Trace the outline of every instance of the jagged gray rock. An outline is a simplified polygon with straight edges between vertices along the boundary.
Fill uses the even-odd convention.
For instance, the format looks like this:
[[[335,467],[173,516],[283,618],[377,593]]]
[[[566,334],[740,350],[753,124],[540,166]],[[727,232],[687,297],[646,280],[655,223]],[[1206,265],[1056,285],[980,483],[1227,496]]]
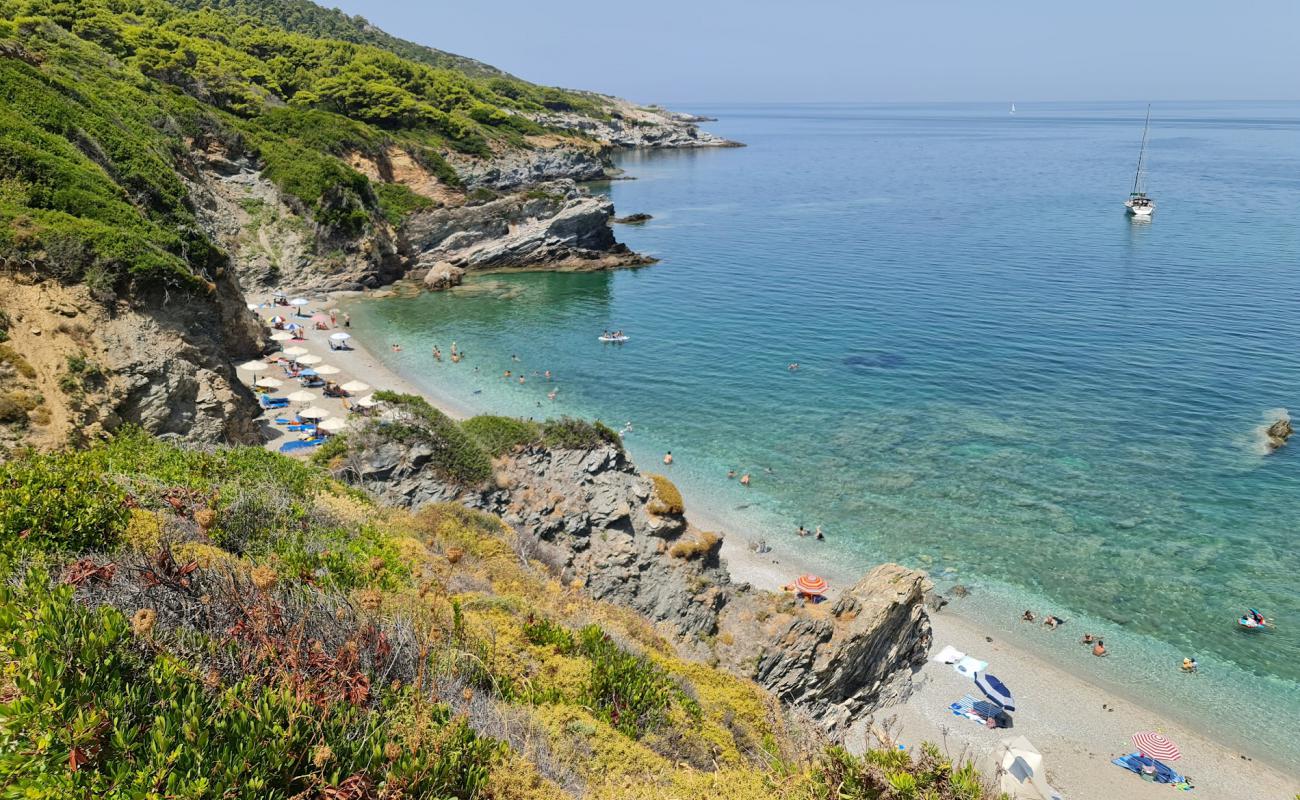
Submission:
[[[828,613],[816,607],[805,607],[759,655],[752,677],[777,695],[784,702],[804,708],[832,732],[845,731],[859,712],[906,698],[909,672],[924,664],[932,637],[923,599],[930,586],[924,574],[890,563],[876,568],[840,597]]]
[[[558,269],[600,269],[649,263],[647,259],[632,252],[616,241],[609,227],[614,205],[605,197],[590,195],[570,181],[556,181],[534,187],[527,192],[501,197],[482,204],[428,210],[412,215],[404,227],[405,238],[421,266],[445,262],[464,269],[543,266]]]
[[[508,151],[490,159],[482,159],[456,154],[449,154],[449,160],[468,189],[483,187],[499,190],[508,190],[563,179],[578,181],[592,181],[609,177],[611,166],[606,147],[594,145],[588,148],[568,147],[554,147]]]

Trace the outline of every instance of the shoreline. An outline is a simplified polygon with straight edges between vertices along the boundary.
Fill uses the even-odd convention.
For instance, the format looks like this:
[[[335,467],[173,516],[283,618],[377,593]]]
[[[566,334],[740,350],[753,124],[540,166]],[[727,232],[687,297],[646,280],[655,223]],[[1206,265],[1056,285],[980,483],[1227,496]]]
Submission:
[[[930,662],[913,676],[916,687],[907,702],[878,710],[876,720],[896,719],[898,740],[910,747],[928,739],[974,760],[987,773],[986,755],[1001,737],[1025,735],[1043,752],[1049,778],[1067,798],[1166,797],[1167,787],[1149,783],[1108,763],[1112,757],[1133,751],[1128,736],[1139,730],[1154,729],[1166,733],[1178,743],[1186,756],[1173,767],[1192,776],[1200,797],[1238,797],[1243,786],[1253,787],[1249,796],[1291,799],[1300,789],[1300,781],[1282,767],[1255,756],[1250,758],[1181,722],[1113,689],[1045,659],[1000,630],[963,616],[958,601],[930,615],[934,636],[934,653],[948,643],[991,662],[991,669],[1013,687],[1022,704],[1014,730],[997,734],[951,714],[946,705],[974,688],[970,681],[946,666]],[[722,557],[733,581],[777,592],[798,571],[815,571],[829,578],[834,586],[851,586],[862,574],[847,565],[828,564],[781,546],[777,554],[759,554],[748,549],[748,538],[708,509],[696,510],[689,501],[687,516],[691,525],[723,533]],[[359,379],[371,385],[419,395],[455,419],[473,416],[473,409],[415,383],[377,358],[365,331],[350,327],[352,352],[336,361],[344,373],[339,379]],[[332,292],[321,299],[325,306],[366,296],[359,292]],[[856,747],[860,742],[866,719],[849,738]],[[1063,635],[1075,638],[1077,631],[1069,627]],[[304,345],[312,345],[313,330]]]

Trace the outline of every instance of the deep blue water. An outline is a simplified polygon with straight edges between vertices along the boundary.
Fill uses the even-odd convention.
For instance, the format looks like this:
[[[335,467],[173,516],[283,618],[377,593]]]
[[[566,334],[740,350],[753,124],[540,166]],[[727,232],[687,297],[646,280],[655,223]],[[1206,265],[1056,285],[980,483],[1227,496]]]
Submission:
[[[378,353],[409,376],[471,407],[524,415],[577,414],[635,426],[627,442],[644,465],[673,450],[672,476],[696,505],[787,552],[817,546],[790,533],[797,524],[825,526],[827,559],[864,565],[891,558],[976,587],[970,602],[996,626],[1015,627],[1014,612],[1028,606],[1072,619],[1059,635],[1036,637],[1047,655],[1077,662],[1083,629],[1103,631],[1116,656],[1077,667],[1193,719],[1208,719],[1229,704],[1234,716],[1213,724],[1286,764],[1300,767],[1300,746],[1288,741],[1300,708],[1300,546],[1300,440],[1274,455],[1261,456],[1257,428],[1279,409],[1300,407],[1300,105],[1156,104],[1152,110],[1148,187],[1158,204],[1154,221],[1130,222],[1121,205],[1131,184],[1145,106],[1117,104],[1021,104],[1013,117],[1001,105],[727,106],[691,109],[721,117],[710,129],[749,144],[743,149],[624,155],[619,163],[634,180],[603,184],[622,214],[643,211],[655,216],[645,227],[618,227],[619,238],[662,261],[649,269],[611,274],[486,276],[453,293],[358,302],[353,317],[406,345],[402,354]],[[1252,636],[1236,630],[1233,619],[1249,605],[1277,618],[1279,630]],[[455,341],[471,353],[464,365],[432,365],[428,346]],[[595,338],[605,327],[622,327],[633,339],[625,346],[601,346]],[[1190,681],[1175,669],[1184,654],[1198,656],[1204,673]],[[749,491],[724,478],[727,468],[754,474]],[[525,385],[499,377],[506,368],[529,377]]]

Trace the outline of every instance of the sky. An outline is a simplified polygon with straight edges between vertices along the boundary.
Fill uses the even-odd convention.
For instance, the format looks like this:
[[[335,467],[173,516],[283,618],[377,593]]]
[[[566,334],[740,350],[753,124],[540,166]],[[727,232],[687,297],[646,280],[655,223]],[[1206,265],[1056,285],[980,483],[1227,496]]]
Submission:
[[[649,3],[590,0],[470,0],[416,3],[409,0],[317,0],[368,20],[396,36],[481,60],[533,82],[606,92],[645,103],[1104,100],[1300,100],[1300,1],[1258,0],[1243,4],[1209,0],[1127,0],[1123,2],[1070,2],[1063,0],[659,0]]]

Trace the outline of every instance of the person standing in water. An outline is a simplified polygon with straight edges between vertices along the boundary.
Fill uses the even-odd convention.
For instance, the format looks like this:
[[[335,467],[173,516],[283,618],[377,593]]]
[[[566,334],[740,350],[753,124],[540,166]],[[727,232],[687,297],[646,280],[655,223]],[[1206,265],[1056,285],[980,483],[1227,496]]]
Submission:
[[[743,486],[749,486],[750,484],[751,478],[749,473],[745,473],[740,479],[739,483]]]
[[[673,457],[671,451],[667,451],[663,458],[663,463],[666,465],[671,465],[673,462]]]

